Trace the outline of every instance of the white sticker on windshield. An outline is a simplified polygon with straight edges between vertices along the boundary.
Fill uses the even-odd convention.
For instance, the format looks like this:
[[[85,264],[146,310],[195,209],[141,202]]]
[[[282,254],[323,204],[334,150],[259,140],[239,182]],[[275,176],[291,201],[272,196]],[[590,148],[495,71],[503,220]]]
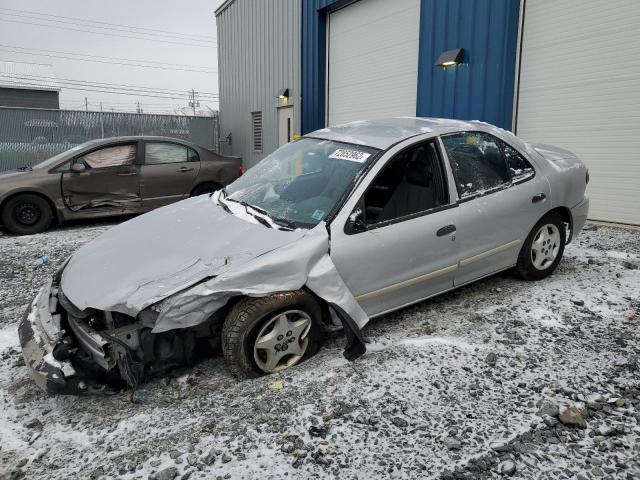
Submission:
[[[330,159],[338,159],[352,161],[362,163],[366,161],[370,154],[365,152],[354,150],[342,149],[338,149],[329,156]]]

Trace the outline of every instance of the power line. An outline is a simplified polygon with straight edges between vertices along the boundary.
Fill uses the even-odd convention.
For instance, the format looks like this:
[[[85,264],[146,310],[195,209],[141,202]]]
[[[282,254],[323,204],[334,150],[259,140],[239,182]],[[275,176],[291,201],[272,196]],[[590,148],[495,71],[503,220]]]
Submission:
[[[15,9],[3,7],[0,7],[0,10],[11,11],[36,15],[43,17],[47,17],[60,18],[68,20],[76,20],[82,22],[87,22],[99,24],[138,30],[143,30],[176,36],[191,37],[201,37],[207,39],[213,40],[214,36],[194,34],[187,34],[179,32],[174,32],[151,28],[119,24],[111,23],[76,17],[70,17],[26,10]]]
[[[217,48],[216,45],[202,45],[169,41],[170,40],[164,40],[131,36],[104,32],[99,32],[55,25],[30,22],[0,18],[1,22],[15,23],[39,26],[49,27],[72,31],[76,31],[107,36],[111,38],[114,37],[128,38],[132,39],[141,40],[186,46],[206,48]]]
[[[153,95],[141,93],[113,92],[115,91],[97,89],[89,88],[85,88],[65,86],[68,90],[88,91],[120,95],[137,96],[148,97],[153,98],[176,99],[183,100],[186,98],[183,96],[179,97],[175,96],[171,96]],[[41,86],[41,84],[35,83],[17,82],[9,81],[5,81],[5,83],[16,85],[21,85],[39,87]]]
[[[182,90],[161,88],[162,87],[150,87],[128,84],[111,83],[107,82],[89,81],[74,79],[53,77],[29,74],[24,74],[4,73],[0,72],[0,76],[8,77],[12,79],[19,80],[24,78],[31,81],[42,80],[64,84],[65,83],[69,83],[75,85],[91,86],[103,88],[120,87],[124,87],[157,93],[189,93]],[[204,97],[216,97],[220,94],[213,92],[201,92]]]
[[[202,73],[217,73],[216,70],[207,69],[207,67],[193,65],[181,64],[134,59],[83,54],[42,49],[36,49],[0,44],[0,50],[18,54],[24,54],[36,56],[42,56],[100,63],[149,68],[155,68],[165,70],[171,70],[190,71]],[[139,63],[125,63],[100,60],[94,60],[97,59],[120,60],[127,62],[139,62],[153,64],[155,65],[142,65]],[[86,58],[80,58],[68,57],[67,55],[81,56]],[[46,52],[44,53],[31,53],[28,51],[35,52]],[[14,50],[19,49],[20,51]]]

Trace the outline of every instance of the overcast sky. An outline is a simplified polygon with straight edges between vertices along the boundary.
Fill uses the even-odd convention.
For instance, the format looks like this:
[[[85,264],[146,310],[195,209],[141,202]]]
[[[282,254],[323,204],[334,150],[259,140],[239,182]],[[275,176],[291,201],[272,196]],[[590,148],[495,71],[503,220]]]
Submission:
[[[101,101],[105,110],[135,111],[138,100],[144,112],[170,111],[188,106],[187,91],[193,88],[201,93],[201,109],[207,106],[217,110],[218,104],[213,95],[218,93],[215,10],[224,0],[198,0],[180,1],[154,0],[0,0],[0,60],[51,64],[55,75],[61,83],[61,108],[84,108],[86,95],[90,110],[99,110]],[[146,87],[145,97],[138,91],[135,96],[89,91],[103,88],[96,82],[118,88],[129,94],[134,87]],[[118,65],[113,62],[126,64],[146,62],[145,66]],[[179,98],[153,98],[153,95]],[[82,61],[91,59],[109,63]],[[87,90],[73,90],[69,87],[85,88]]]

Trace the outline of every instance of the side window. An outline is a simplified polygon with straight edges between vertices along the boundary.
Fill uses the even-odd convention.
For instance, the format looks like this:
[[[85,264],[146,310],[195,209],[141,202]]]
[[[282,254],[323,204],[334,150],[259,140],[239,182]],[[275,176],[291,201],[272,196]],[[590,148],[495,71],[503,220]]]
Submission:
[[[503,142],[501,142],[504,154],[513,182],[521,182],[534,176],[535,175],[535,171],[532,165],[519,153],[515,149]]]
[[[193,149],[189,148],[187,148],[188,154],[188,161],[193,162],[197,162],[200,160],[199,157],[198,153]]]
[[[86,167],[94,169],[95,168],[102,168],[131,165],[133,164],[136,156],[136,147],[135,143],[130,145],[120,145],[108,147],[93,151],[80,157],[75,160],[75,163],[84,163]]]
[[[176,163],[180,163],[188,161],[188,149],[181,145],[166,143],[146,143],[145,150],[145,164],[150,165]]]
[[[445,176],[435,143],[429,142],[403,151],[390,160],[379,173],[367,190],[364,195],[365,221],[370,225],[393,220],[417,213],[426,211],[448,203],[448,195]]]
[[[494,138],[490,135],[478,132],[470,132],[443,136],[442,140],[449,158],[456,182],[458,192],[461,199],[496,189],[511,183],[511,178],[504,158]]]

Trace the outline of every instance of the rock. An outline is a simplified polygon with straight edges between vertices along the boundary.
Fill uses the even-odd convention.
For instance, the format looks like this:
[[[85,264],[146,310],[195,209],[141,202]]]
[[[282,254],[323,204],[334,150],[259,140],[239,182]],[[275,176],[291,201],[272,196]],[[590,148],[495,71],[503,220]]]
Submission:
[[[498,470],[501,475],[506,475],[510,476],[514,474],[516,470],[516,466],[514,462],[510,460],[506,460],[499,465]]]
[[[509,446],[507,443],[499,442],[494,442],[490,444],[490,448],[495,451],[498,452],[505,452],[509,450]]]
[[[214,449],[215,448],[211,448],[207,454],[202,459],[203,463],[207,465],[212,465],[215,461],[216,457],[216,453]]]
[[[325,426],[316,426],[312,425],[308,430],[308,433],[313,437],[319,437],[324,438],[327,434],[329,429]]]
[[[284,453],[290,453],[294,451],[295,449],[295,445],[294,447],[293,443],[285,443],[282,445],[280,450]]]
[[[584,306],[585,303],[584,300],[580,299],[571,298],[571,302],[577,306]]]
[[[640,268],[640,266],[637,264],[633,262],[626,260],[625,259],[622,263],[622,266],[627,269],[634,270],[636,270]]]
[[[160,471],[155,474],[155,479],[158,480],[173,480],[177,477],[178,473],[178,469],[177,468],[172,466],[164,469]]]
[[[587,425],[585,420],[582,414],[578,408],[572,405],[560,411],[559,415],[559,419],[564,425],[584,429]]]
[[[393,417],[391,420],[392,423],[396,426],[400,428],[404,428],[408,426],[409,425],[407,421],[405,419],[398,417]]]
[[[226,453],[222,453],[224,454],[221,456],[222,463],[225,464],[231,462],[232,458],[231,456]]]
[[[603,436],[605,437],[609,436],[614,435],[618,432],[615,426],[603,425],[599,426],[596,431],[597,435]]]
[[[154,459],[149,462],[149,463],[152,467],[156,468],[160,466],[161,462],[162,463],[160,459]]]
[[[548,426],[550,427],[554,427],[559,424],[558,418],[547,415],[546,414],[543,418],[544,423]]]
[[[462,446],[461,441],[454,437],[447,437],[443,440],[443,444],[450,450],[457,450],[461,448]]]
[[[35,418],[32,418],[24,422],[23,425],[26,428],[42,428],[42,424],[39,419]]]
[[[24,458],[23,458],[17,462],[16,467],[19,468],[23,467],[24,466],[28,463],[28,459]]]
[[[492,366],[492,367],[496,365],[497,361],[497,356],[495,353],[491,352],[486,356],[485,361],[488,365]]]
[[[187,463],[192,466],[194,466],[197,462],[198,458],[196,454],[191,453],[187,455]]]
[[[536,413],[537,416],[543,417],[547,416],[552,417],[557,417],[559,414],[559,407],[556,405],[549,402],[544,402]]]

